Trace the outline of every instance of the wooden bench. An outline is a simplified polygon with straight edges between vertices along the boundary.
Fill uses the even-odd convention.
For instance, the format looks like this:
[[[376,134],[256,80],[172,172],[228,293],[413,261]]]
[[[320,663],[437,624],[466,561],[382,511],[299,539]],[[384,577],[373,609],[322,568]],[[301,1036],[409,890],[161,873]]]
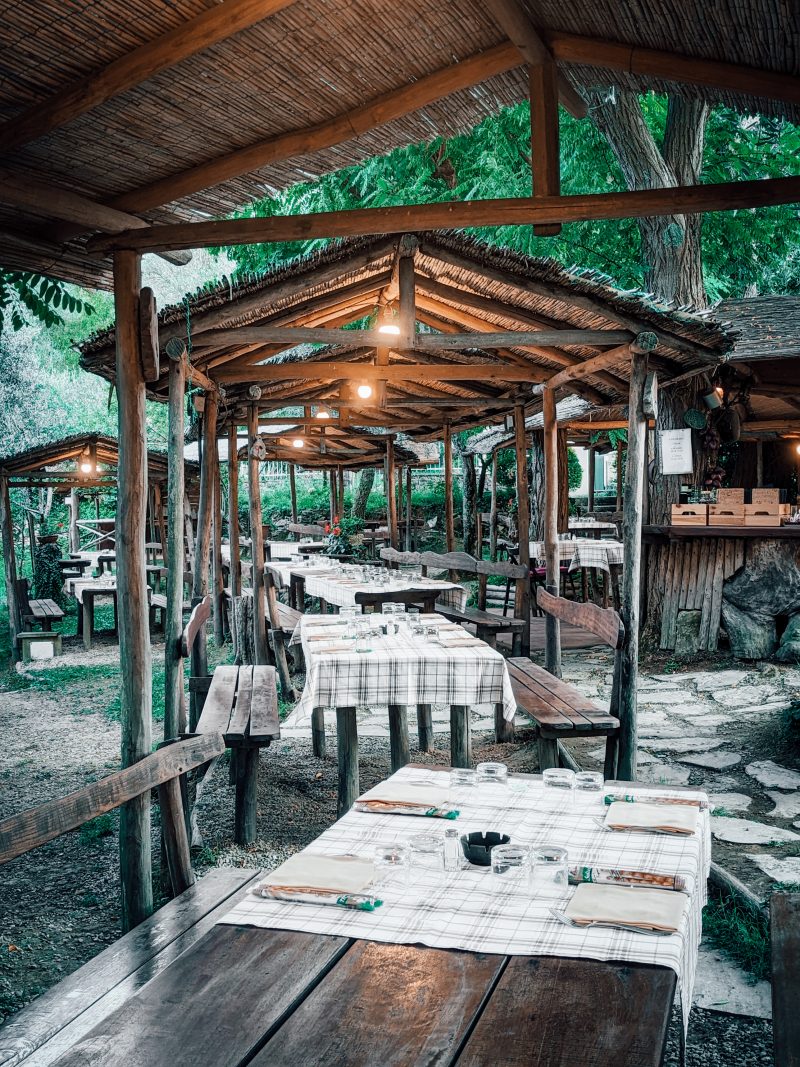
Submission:
[[[304,537],[325,537],[325,531],[322,525],[314,524],[289,523],[286,528],[287,532],[295,536],[295,539],[299,541]]]
[[[18,604],[23,625],[39,625],[43,631],[50,631],[54,622],[58,622],[64,619],[64,611],[56,602],[48,598],[29,600],[29,587],[27,579],[17,579],[15,583]]]
[[[527,659],[514,658],[509,661],[509,673],[519,708],[530,716],[536,724],[540,770],[565,764],[576,770],[575,762],[563,746],[562,740],[598,736],[606,738],[604,775],[607,780],[615,778],[620,720],[596,705],[573,685],[555,677]],[[544,613],[590,631],[616,651],[611,706],[612,711],[616,709],[618,701],[620,665],[619,653],[624,637],[624,627],[616,611],[588,603],[578,603],[554,596],[540,588],[537,592],[538,604]]]
[[[770,896],[770,912],[772,983],[773,1035],[775,1067],[800,1067],[800,975],[800,893],[777,892]]]

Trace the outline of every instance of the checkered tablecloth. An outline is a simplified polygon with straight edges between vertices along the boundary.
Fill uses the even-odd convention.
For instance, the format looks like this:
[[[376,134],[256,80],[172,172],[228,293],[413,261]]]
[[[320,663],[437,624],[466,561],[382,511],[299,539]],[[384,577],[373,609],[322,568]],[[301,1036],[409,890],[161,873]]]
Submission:
[[[623,542],[609,540],[574,539],[558,542],[559,558],[560,563],[568,562],[572,571],[583,567],[594,568],[609,572],[611,565],[623,565]],[[545,558],[545,542],[530,542],[530,557],[543,565]]]
[[[559,564],[570,563],[574,557],[576,541],[571,539],[558,541],[558,546]],[[543,566],[545,562],[545,543],[541,541],[529,543],[530,559]]]
[[[74,596],[79,603],[83,603],[83,595],[86,590],[96,594],[109,594],[115,592],[117,587],[116,575],[106,578],[68,578],[64,585],[64,592],[68,595]]]
[[[469,867],[453,874],[414,866],[410,886],[380,889],[383,906],[371,912],[311,904],[272,901],[250,894],[222,918],[220,922],[449,949],[513,955],[544,955],[644,963],[671,968],[677,973],[685,1024],[690,1010],[710,862],[710,835],[708,811],[701,811],[697,834],[687,836],[603,831],[594,820],[605,813],[601,793],[573,794],[572,804],[563,792],[546,790],[539,780],[511,778],[508,786],[484,786],[457,794],[460,816],[454,821],[350,811],[304,850],[331,855],[351,854],[370,859],[375,846],[397,842],[422,831],[443,835],[449,825],[462,832],[495,830],[508,834],[516,845],[558,845],[567,849],[569,866],[593,866],[683,875],[690,901],[679,932],[664,937],[602,927],[572,929],[551,917],[550,908],[563,906],[575,890],[530,893],[528,888],[499,883],[487,868]],[[442,773],[405,767],[392,777],[434,786],[450,778]],[[647,790],[626,786],[626,792],[646,796]],[[680,793],[707,801],[703,793]],[[658,786],[659,796],[670,792]]]
[[[456,583],[428,578],[412,580],[401,571],[391,572],[393,579],[389,584],[379,585],[350,577],[352,569],[349,565],[326,567],[325,561],[314,559],[308,566],[283,563],[271,564],[279,587],[288,587],[292,573],[305,579],[305,591],[309,596],[323,599],[328,603],[339,607],[356,605],[355,594],[361,592],[394,592],[420,588],[436,590],[438,594],[437,599],[442,605],[463,610],[469,595],[465,587]],[[388,571],[380,570],[381,575],[385,576]]]
[[[415,636],[404,626],[398,634],[372,637],[370,653],[347,651],[320,652],[318,641],[310,639],[317,635],[330,635],[332,641],[341,639],[345,631],[345,621],[336,617],[305,614],[299,621],[290,644],[301,642],[306,662],[306,682],[296,713],[309,714],[315,708],[432,704],[460,705],[501,704],[505,718],[511,722],[517,709],[505,658],[484,643],[446,648],[425,636]],[[421,619],[432,626],[448,625],[443,616],[422,614]]]
[[[570,530],[617,530],[616,524],[612,522],[604,522],[592,519],[576,517],[569,520],[568,526]]]
[[[318,540],[316,541],[302,541],[298,542],[282,541],[272,541],[268,542],[270,560],[288,560],[293,556],[314,550],[320,550],[326,547],[327,542]]]

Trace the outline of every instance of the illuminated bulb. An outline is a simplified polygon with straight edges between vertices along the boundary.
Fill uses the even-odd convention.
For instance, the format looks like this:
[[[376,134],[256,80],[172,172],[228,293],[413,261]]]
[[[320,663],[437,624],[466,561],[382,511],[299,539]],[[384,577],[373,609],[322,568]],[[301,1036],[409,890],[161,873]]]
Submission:
[[[391,323],[386,323],[379,326],[378,331],[379,333],[399,336],[401,331],[398,325]]]
[[[319,410],[315,416],[319,419],[329,419],[330,415],[328,411],[323,410]]]
[[[799,443],[796,447],[796,451],[800,454],[800,445]]]
[[[300,449],[304,447],[304,440],[301,438],[295,438],[292,442],[292,446],[297,449]]]
[[[357,387],[357,393],[360,398],[365,399],[371,397],[372,393],[372,387],[368,384],[362,384]]]
[[[92,463],[89,461],[83,461],[80,465],[80,471],[83,473],[88,474],[92,473],[93,469]]]

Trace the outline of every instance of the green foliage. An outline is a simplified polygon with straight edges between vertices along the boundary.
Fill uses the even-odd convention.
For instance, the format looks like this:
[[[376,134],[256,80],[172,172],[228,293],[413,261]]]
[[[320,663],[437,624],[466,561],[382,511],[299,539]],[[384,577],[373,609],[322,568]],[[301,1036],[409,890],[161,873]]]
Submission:
[[[93,307],[73,292],[74,287],[57,280],[29,272],[10,270],[0,270],[0,333],[8,321],[13,331],[19,331],[32,320],[47,327],[53,327],[64,322],[61,312],[78,313],[93,313]]]
[[[579,489],[582,481],[583,474],[581,464],[576,452],[571,448],[567,449],[568,473],[568,489],[571,491]]]
[[[751,973],[754,979],[768,978],[770,970],[770,950],[768,920],[765,915],[758,915],[734,898],[713,893],[703,913],[703,934],[715,945]]]
[[[62,602],[64,580],[58,563],[61,558],[61,551],[58,544],[43,544],[36,547],[34,556],[35,564],[33,591],[34,598],[51,599],[58,603]]]
[[[82,844],[86,845],[94,843],[101,838],[114,835],[116,827],[116,822],[113,812],[107,812],[83,824],[79,831],[79,838]]]

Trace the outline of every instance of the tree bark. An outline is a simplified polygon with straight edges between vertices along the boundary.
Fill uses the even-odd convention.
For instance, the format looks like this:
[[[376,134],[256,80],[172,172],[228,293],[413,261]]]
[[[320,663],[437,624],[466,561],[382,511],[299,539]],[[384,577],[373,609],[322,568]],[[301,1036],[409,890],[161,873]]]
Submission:
[[[477,527],[476,518],[477,482],[473,454],[465,452],[461,436],[458,434],[453,437],[453,446],[461,460],[462,498],[462,537],[464,551],[473,556],[479,556],[476,544]]]
[[[695,184],[700,182],[706,123],[710,109],[706,103],[677,96],[670,96],[663,145],[658,146],[645,120],[638,98],[635,94],[617,91],[613,97],[595,92],[591,101],[590,114],[594,123],[607,139],[620,165],[627,187],[632,190]],[[701,308],[707,305],[702,273],[701,244],[702,214],[643,218],[638,220],[641,236],[641,258],[645,285],[659,300]]]
[[[351,509],[351,516],[357,518],[364,519],[366,515],[366,510],[369,496],[372,491],[376,474],[375,468],[365,468],[360,472],[356,488]]]
[[[557,521],[559,534],[567,532],[569,523],[569,481],[567,435],[566,431],[558,430],[558,478]]]

